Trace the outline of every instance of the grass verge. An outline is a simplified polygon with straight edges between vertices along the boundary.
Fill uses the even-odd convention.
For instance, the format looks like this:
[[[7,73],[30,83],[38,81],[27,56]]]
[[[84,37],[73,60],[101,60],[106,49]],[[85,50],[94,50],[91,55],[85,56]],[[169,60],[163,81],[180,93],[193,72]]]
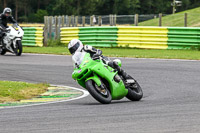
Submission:
[[[18,101],[24,99],[29,99],[39,95],[47,91],[47,89],[49,86],[49,85],[45,83],[35,84],[23,82],[7,81],[0,81],[0,103],[11,102]]]
[[[160,50],[144,49],[140,49],[122,48],[98,48],[101,49],[103,51],[103,55],[111,57],[124,57],[143,58],[152,58],[171,59],[181,59],[196,60],[200,60],[200,51],[196,50]],[[69,51],[68,51],[67,47],[23,47],[24,50],[22,51],[25,53],[32,53],[49,54],[66,55],[70,55]]]
[[[191,9],[180,12],[173,14],[162,17],[162,26],[168,26],[183,27],[184,25],[184,13],[185,13],[189,14],[186,16],[188,16],[187,21],[187,23],[188,21],[187,26],[192,27],[199,27],[200,25],[200,17],[199,13],[200,11],[200,7],[192,9]],[[139,26],[158,26],[159,24],[159,18],[155,18],[157,19],[153,19],[142,22],[139,23]]]

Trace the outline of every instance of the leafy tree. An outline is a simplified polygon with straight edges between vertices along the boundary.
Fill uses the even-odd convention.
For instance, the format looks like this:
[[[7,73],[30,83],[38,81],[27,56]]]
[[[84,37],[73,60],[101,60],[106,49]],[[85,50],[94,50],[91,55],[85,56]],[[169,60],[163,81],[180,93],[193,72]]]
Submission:
[[[78,15],[92,15],[96,14],[98,15],[103,8],[101,7],[102,5],[104,2],[101,0],[77,0],[81,2],[80,3],[81,6],[79,7],[80,11]],[[100,11],[98,10],[99,8],[100,6],[101,8]]]
[[[44,10],[38,9],[36,14],[35,15],[36,22],[40,23],[44,22],[44,16],[48,16],[48,14],[46,10]]]
[[[123,14],[121,15],[128,14],[133,14],[137,13],[140,6],[139,4],[139,0],[116,0],[114,1],[113,12],[115,14]]]
[[[43,20],[43,16],[48,14],[52,16],[57,15],[85,15],[83,16],[90,15],[107,15],[111,14],[126,15],[132,15],[136,13],[141,14],[156,14],[160,13],[167,14],[171,14],[172,12],[172,8],[171,4],[174,0],[0,0],[0,11],[1,13],[5,6],[6,7],[10,7],[13,11],[13,16],[21,22],[42,22]],[[200,6],[200,1],[198,0],[181,0],[183,4],[182,5],[181,7],[177,7],[177,12],[193,8]]]
[[[76,15],[77,13],[76,9],[75,2],[74,0],[57,0],[55,5],[53,9],[53,13],[56,15],[65,15],[63,14],[74,15],[72,14]]]

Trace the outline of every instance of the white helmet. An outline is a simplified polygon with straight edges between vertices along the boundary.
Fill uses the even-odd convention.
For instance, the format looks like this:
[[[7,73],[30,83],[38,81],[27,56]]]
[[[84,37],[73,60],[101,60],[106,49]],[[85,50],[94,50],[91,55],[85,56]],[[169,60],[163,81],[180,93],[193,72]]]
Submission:
[[[73,39],[69,42],[68,47],[68,48],[70,52],[72,55],[76,52],[80,52],[83,48],[83,45],[81,41],[77,39]]]
[[[6,14],[7,14],[11,15],[12,11],[10,8],[6,7],[3,11],[4,16]]]

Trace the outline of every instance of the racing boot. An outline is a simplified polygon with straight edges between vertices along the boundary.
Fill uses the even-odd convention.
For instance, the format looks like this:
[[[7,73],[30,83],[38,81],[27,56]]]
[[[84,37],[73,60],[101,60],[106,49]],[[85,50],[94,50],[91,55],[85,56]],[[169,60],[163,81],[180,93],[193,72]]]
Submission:
[[[117,62],[113,62],[114,69],[115,68],[116,68],[119,74],[125,79],[125,83],[130,84],[135,83],[135,80],[130,77],[132,76],[130,76],[119,66]]]

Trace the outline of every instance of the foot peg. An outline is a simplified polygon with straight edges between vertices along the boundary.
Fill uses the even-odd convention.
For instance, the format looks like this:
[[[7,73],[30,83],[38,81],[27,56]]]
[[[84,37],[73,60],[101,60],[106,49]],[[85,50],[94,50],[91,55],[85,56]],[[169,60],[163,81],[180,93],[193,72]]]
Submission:
[[[127,83],[125,84],[131,84],[135,83],[135,80],[131,79],[127,79],[125,82]]]

